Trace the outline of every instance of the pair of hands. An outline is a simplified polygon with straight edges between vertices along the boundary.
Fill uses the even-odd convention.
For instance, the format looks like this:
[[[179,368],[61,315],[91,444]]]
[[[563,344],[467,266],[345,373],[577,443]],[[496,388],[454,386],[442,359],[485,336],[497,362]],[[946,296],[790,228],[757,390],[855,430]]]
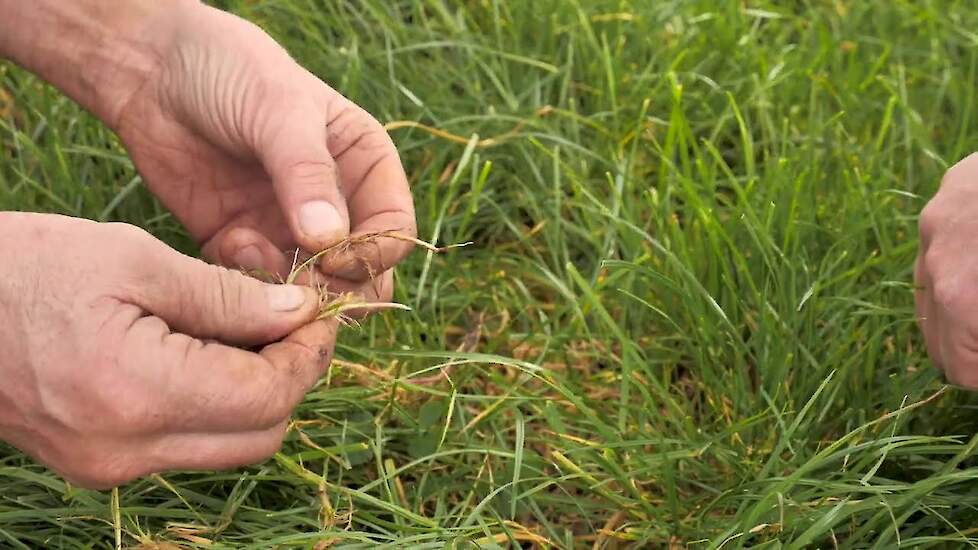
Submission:
[[[123,224],[104,224],[52,215],[0,213],[4,268],[0,288],[0,436],[82,487],[108,488],[149,473],[175,469],[221,469],[261,461],[279,448],[291,411],[327,367],[335,343],[336,324],[317,320],[318,296],[310,287],[266,284],[233,271],[181,255],[139,229]],[[69,77],[62,81],[45,60],[12,57],[65,90],[119,134],[149,188],[201,244],[204,255],[213,263],[286,275],[292,264],[292,250],[318,251],[347,236],[391,230],[413,236],[416,232],[410,191],[396,150],[379,122],[296,64],[278,44],[256,27],[232,15],[194,3],[147,3],[126,38],[100,35],[100,49],[109,44],[118,63],[90,69],[84,78],[100,83],[91,95]],[[384,239],[332,258],[306,280],[336,292],[359,292],[369,299],[389,300],[392,289],[391,268],[410,251],[402,240]],[[78,3],[53,4],[70,20]],[[118,8],[109,1],[78,20]]]

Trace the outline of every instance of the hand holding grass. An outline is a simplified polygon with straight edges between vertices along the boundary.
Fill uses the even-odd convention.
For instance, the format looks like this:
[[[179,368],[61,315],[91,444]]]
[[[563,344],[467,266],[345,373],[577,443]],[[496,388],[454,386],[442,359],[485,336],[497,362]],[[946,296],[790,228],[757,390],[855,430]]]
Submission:
[[[275,41],[254,25],[235,16],[189,0],[168,2],[87,0],[69,3],[46,0],[24,4],[15,0],[0,0],[0,14],[14,13],[13,23],[0,27],[0,51],[45,78],[102,119],[119,134],[149,188],[186,227],[209,259],[227,266],[262,270],[286,277],[296,247],[313,254],[347,237],[389,231],[415,236],[414,208],[405,174],[394,145],[378,121],[297,64]],[[390,270],[414,245],[398,239],[379,239],[320,264],[321,272],[337,291],[363,290],[368,296],[379,287],[389,300]],[[41,33],[61,39],[42,43],[31,38]],[[379,278],[379,284],[363,284]]]
[[[315,253],[352,235],[391,230],[415,235],[412,199],[398,153],[379,122],[294,62],[279,45],[255,26],[235,16],[200,5],[172,11],[173,29],[163,37],[156,68],[118,102],[110,123],[119,132],[150,187],[201,243],[206,256],[227,266],[261,269],[285,276],[293,256],[283,252],[298,248]],[[371,272],[380,276],[410,252],[411,244],[392,239],[384,239],[323,265],[335,286],[365,281]]]
[[[291,411],[322,373],[330,357],[335,338],[336,320],[311,321],[319,315],[319,298],[313,289],[302,286],[267,284],[237,272],[183,256],[134,226],[98,223],[55,215],[6,213],[0,216],[0,231],[5,237],[5,272],[0,281],[0,436],[72,481],[87,487],[107,488],[149,473],[173,469],[220,469],[261,461],[279,448]],[[259,349],[252,353],[220,342]]]
[[[368,299],[389,301],[392,287],[390,269],[411,250],[416,233],[411,195],[397,152],[379,122],[298,65],[265,32],[239,18],[192,1],[0,0],[0,56],[11,58],[61,89],[118,132],[147,185],[201,244],[204,255],[218,263],[289,277],[296,248],[310,256],[329,248],[337,251],[295,282],[326,284],[332,292],[358,292]],[[333,349],[337,319],[323,315],[321,299],[311,288],[269,284],[180,255],[133,226],[96,223],[48,215],[0,213],[6,263],[0,290],[0,436],[82,486],[109,487],[148,473],[172,469],[220,469],[262,460],[279,447],[289,413],[321,373]],[[230,345],[250,346],[256,353]]]

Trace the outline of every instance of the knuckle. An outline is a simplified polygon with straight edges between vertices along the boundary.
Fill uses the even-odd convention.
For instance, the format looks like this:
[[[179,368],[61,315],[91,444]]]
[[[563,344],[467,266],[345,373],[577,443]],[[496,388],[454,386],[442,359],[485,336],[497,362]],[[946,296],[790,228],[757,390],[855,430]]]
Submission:
[[[158,241],[147,231],[137,226],[119,222],[101,224],[104,231],[103,240],[114,249],[124,251],[124,254],[118,254],[119,261],[139,272],[146,263],[146,260],[159,253],[155,245]]]
[[[350,146],[361,151],[369,151],[380,150],[393,153],[394,149],[394,145],[389,135],[382,126],[371,118],[366,119],[351,125],[344,129],[344,134],[343,139],[348,142]]]
[[[157,416],[151,412],[151,408],[147,406],[150,397],[142,392],[135,392],[131,391],[116,394],[110,408],[108,417],[109,425],[119,432],[124,433],[140,433],[145,432],[160,425]],[[126,394],[125,398],[121,394]]]
[[[932,294],[934,302],[938,307],[945,311],[951,312],[958,311],[965,307],[971,302],[972,298],[971,293],[969,292],[959,284],[957,278],[946,278],[935,279],[932,284]]]
[[[932,245],[927,248],[921,256],[921,269],[933,280],[935,287],[938,280],[944,282],[942,277],[946,272],[945,265],[948,260],[943,247]]]
[[[317,160],[304,160],[292,162],[285,167],[283,177],[292,184],[305,187],[321,188],[325,182],[329,177],[334,177],[337,173],[337,167],[335,161],[327,156]]]
[[[86,385],[88,390],[85,398],[89,405],[85,408],[99,411],[96,418],[91,419],[90,423],[98,427],[99,431],[109,434],[130,434],[148,431],[152,426],[151,417],[154,404],[152,394],[138,385],[129,382],[129,377],[120,374],[117,361],[114,357],[107,357],[101,359],[94,376],[90,377]]]
[[[385,156],[389,153],[396,154],[396,148],[388,132],[377,120],[366,111],[352,103],[346,103],[328,125],[328,149],[340,158],[352,150],[363,152],[369,152],[375,155]]]
[[[940,202],[936,199],[931,199],[922,210],[918,218],[918,227],[919,233],[925,241],[929,241],[937,231],[941,220],[943,216]]]
[[[240,274],[222,267],[215,267],[212,272],[214,278],[210,298],[214,306],[213,311],[220,312],[223,319],[232,319],[242,316],[246,310],[247,302],[247,294]]]
[[[129,244],[133,243],[140,244],[146,240],[152,238],[148,232],[141,228],[131,224],[120,222],[109,222],[102,225],[106,232],[113,236],[115,239]]]

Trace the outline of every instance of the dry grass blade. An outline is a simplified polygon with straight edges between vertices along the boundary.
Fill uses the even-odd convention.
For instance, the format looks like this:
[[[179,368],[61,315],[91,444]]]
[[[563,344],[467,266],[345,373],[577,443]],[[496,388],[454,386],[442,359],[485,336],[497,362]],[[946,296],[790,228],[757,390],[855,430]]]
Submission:
[[[449,245],[440,247],[430,243],[394,230],[388,230],[351,236],[313,255],[301,262],[298,261],[300,251],[296,250],[290,272],[283,282],[293,284],[303,272],[311,271],[317,263],[328,258],[353,252],[356,248],[386,238],[407,242],[434,253],[440,253],[472,244],[471,242]],[[390,309],[411,310],[409,306],[393,302],[375,302],[367,301],[354,293],[331,294],[326,286],[320,286],[318,290],[320,295],[320,310],[317,319],[338,318],[347,325],[355,321],[345,314],[354,311]],[[373,280],[377,277],[363,258],[359,258],[368,269],[369,278]]]
[[[375,242],[386,238],[404,241],[418,246],[435,253],[440,253],[451,249],[463,247],[473,243],[469,242],[439,247],[427,242],[394,230],[388,230],[379,232],[366,233],[361,235],[351,236],[332,245],[317,253],[300,263],[297,262],[298,254],[296,254],[292,269],[285,282],[292,283],[304,271],[309,269],[322,259],[328,256],[336,256],[350,252],[356,247]]]
[[[320,292],[320,308],[317,320],[335,317],[348,324],[354,321],[344,314],[352,311],[394,309],[410,311],[410,306],[394,302],[370,302],[353,293],[346,293],[332,297],[321,287]]]
[[[467,138],[438,128],[414,121],[405,120],[387,122],[383,127],[388,131],[404,128],[419,129],[439,138],[464,145],[471,141]],[[497,136],[477,141],[475,146],[479,148],[493,147],[518,136],[520,131],[530,120],[548,115],[554,110],[552,106],[546,105],[537,110],[532,117],[519,121],[511,130]]]

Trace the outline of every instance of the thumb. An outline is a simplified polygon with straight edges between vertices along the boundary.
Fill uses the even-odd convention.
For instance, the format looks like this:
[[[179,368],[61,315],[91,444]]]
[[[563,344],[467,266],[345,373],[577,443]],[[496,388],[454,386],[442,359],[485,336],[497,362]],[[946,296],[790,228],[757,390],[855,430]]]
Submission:
[[[346,202],[340,190],[337,166],[327,147],[326,117],[315,116],[323,111],[321,107],[310,106],[306,108],[294,108],[285,116],[271,123],[258,145],[258,155],[265,169],[271,177],[278,201],[284,213],[295,241],[307,251],[317,252],[349,236],[350,224]]]
[[[314,319],[319,309],[319,298],[314,290],[305,286],[265,283],[236,271],[208,264],[200,260],[183,255],[159,243],[164,250],[151,256],[152,260],[144,263],[142,268],[148,271],[137,279],[142,283],[135,293],[135,304],[166,322],[172,330],[201,339],[215,339],[225,343],[244,345],[256,345],[278,340]]]

